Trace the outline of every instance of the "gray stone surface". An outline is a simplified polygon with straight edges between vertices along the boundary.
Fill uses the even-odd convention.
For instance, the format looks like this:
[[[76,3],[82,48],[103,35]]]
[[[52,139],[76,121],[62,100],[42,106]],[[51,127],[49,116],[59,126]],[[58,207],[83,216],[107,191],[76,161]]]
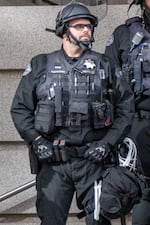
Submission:
[[[49,52],[56,49],[60,47],[60,39],[53,34],[45,31],[46,27],[55,28],[55,19],[57,12],[61,8],[57,6],[53,7],[38,6],[34,7],[27,6],[23,7],[0,7],[0,28],[1,26],[0,38],[1,42],[0,43],[0,69],[21,69],[25,67],[30,60],[31,57],[37,54],[44,52]],[[98,51],[103,51],[107,40],[113,29],[127,18],[127,5],[110,5],[109,7],[108,14],[104,20],[100,22],[98,27],[96,30],[95,40],[97,41],[92,48]],[[92,10],[95,14],[96,10]]]
[[[6,144],[1,143],[0,146],[0,163],[1,167],[0,172],[1,170],[0,177],[1,182],[0,189],[0,193],[1,197],[2,195],[11,191],[27,183],[35,179],[35,176],[30,174],[30,169],[28,155],[28,149],[24,145],[20,143],[15,143],[17,144],[11,143]],[[15,196],[5,200],[0,204],[0,214],[3,213],[7,214],[8,213],[18,213],[35,212],[34,207],[36,191],[35,192],[35,187],[32,187],[32,188],[22,193],[18,194]]]
[[[36,4],[40,5],[44,4],[48,4],[48,1],[47,1],[41,0],[20,0],[22,1],[18,0],[1,0],[0,2],[0,6],[17,6],[32,5],[36,5]],[[109,0],[108,3],[109,4],[123,4],[129,2],[126,0]],[[52,0],[54,1],[50,0],[49,0],[49,2],[63,2],[60,0],[59,1],[57,0],[58,1]],[[65,1],[66,0],[64,0],[63,1],[64,3]],[[68,0],[66,1],[66,2],[68,2]]]
[[[21,77],[22,72],[15,71],[17,72],[9,71],[0,71],[0,129],[0,141],[10,141],[21,140],[15,128],[10,115],[10,109],[12,102],[16,89]]]

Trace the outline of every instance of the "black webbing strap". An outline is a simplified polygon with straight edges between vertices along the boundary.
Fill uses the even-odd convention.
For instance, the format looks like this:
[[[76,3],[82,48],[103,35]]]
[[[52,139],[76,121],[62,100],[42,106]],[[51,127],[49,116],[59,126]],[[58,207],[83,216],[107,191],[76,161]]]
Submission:
[[[121,225],[126,225],[126,219],[125,215],[122,215],[120,219],[121,219]]]
[[[134,91],[136,94],[140,94],[142,91],[142,62],[139,60],[135,60],[134,63],[134,76],[135,82]]]
[[[90,204],[86,206],[83,210],[76,215],[79,219],[80,219],[86,216],[86,215],[94,212],[94,203],[92,204]]]

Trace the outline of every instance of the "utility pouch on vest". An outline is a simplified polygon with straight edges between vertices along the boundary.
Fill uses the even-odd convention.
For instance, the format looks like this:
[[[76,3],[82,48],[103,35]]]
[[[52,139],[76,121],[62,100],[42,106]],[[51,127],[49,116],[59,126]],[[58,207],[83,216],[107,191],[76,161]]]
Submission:
[[[142,51],[143,61],[145,61],[150,62],[150,47],[148,48],[144,48]]]
[[[113,109],[113,105],[107,100],[104,101],[106,102],[94,102],[92,103],[93,119],[93,125],[94,129],[98,129],[103,128],[112,124],[114,120]]]
[[[35,116],[34,126],[36,130],[40,132],[42,134],[49,134],[54,130],[55,120],[55,105],[53,101],[42,101],[44,102],[39,102]]]
[[[143,58],[143,63],[142,61],[143,67],[144,68],[142,68],[144,73],[149,73],[149,78],[150,76],[150,48],[144,48],[142,52]]]
[[[123,64],[122,67],[122,72],[125,77],[126,78],[128,83],[131,84],[131,83],[133,79],[133,69],[131,64]]]
[[[81,124],[81,122],[88,120],[88,103],[84,102],[71,102],[69,108],[69,115],[70,125],[76,126],[80,126]]]
[[[145,73],[149,73],[149,78],[150,76],[150,60],[149,62],[147,61],[143,61],[143,72]]]
[[[143,86],[143,93],[144,95],[148,95],[149,97],[150,93],[150,48],[144,48],[142,52],[143,56],[142,68],[143,72],[143,78],[142,82]]]

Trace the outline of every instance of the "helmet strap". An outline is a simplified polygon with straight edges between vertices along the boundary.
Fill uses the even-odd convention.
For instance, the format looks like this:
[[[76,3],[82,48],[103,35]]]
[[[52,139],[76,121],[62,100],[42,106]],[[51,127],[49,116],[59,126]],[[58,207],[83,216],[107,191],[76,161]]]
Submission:
[[[93,33],[92,31],[92,36],[90,40],[88,41],[81,41],[77,40],[77,39],[69,30],[68,28],[67,33],[67,35],[70,41],[71,41],[70,36],[72,38],[76,45],[77,45],[84,50],[91,48],[92,48],[92,43],[94,42]]]
[[[141,7],[141,11],[143,9],[144,1],[137,0],[133,0],[130,4],[128,8],[128,11],[126,12],[129,12],[131,8],[134,4],[136,5],[140,5]]]

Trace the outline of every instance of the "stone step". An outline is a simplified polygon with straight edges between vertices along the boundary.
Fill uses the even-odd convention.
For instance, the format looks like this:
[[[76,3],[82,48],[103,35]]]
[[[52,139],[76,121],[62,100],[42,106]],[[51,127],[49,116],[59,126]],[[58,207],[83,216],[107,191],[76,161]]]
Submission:
[[[23,215],[12,215],[8,214],[10,215],[0,215],[0,224],[3,225],[40,225],[40,221],[38,217],[34,214],[34,215],[29,214]],[[67,225],[85,225],[84,219],[79,220],[75,215],[73,215],[68,218]],[[112,225],[121,225],[121,223],[120,219],[116,219],[112,220]],[[126,216],[126,225],[131,225],[131,215],[127,215],[129,216]]]
[[[32,223],[26,222],[28,223],[21,222],[17,222],[17,221],[14,223],[10,222],[10,223],[5,222],[3,223],[2,221],[1,225],[40,225],[40,221],[35,223],[31,222]],[[85,223],[83,222],[75,222],[71,221],[73,222],[68,222],[67,225],[85,225]],[[120,221],[117,220],[116,222],[116,220],[112,222],[112,225],[121,225]],[[126,225],[131,225],[131,223],[127,223]]]
[[[28,223],[21,222],[17,222],[17,221],[14,223],[10,222],[10,223],[5,222],[3,223],[4,222],[0,223],[2,225],[40,225],[40,221],[35,223],[31,222],[32,223],[26,222]],[[67,225],[85,225],[85,223],[83,222],[68,222]],[[112,225],[121,225],[120,221],[116,220],[112,222]],[[127,223],[126,225],[131,225],[131,223]]]

